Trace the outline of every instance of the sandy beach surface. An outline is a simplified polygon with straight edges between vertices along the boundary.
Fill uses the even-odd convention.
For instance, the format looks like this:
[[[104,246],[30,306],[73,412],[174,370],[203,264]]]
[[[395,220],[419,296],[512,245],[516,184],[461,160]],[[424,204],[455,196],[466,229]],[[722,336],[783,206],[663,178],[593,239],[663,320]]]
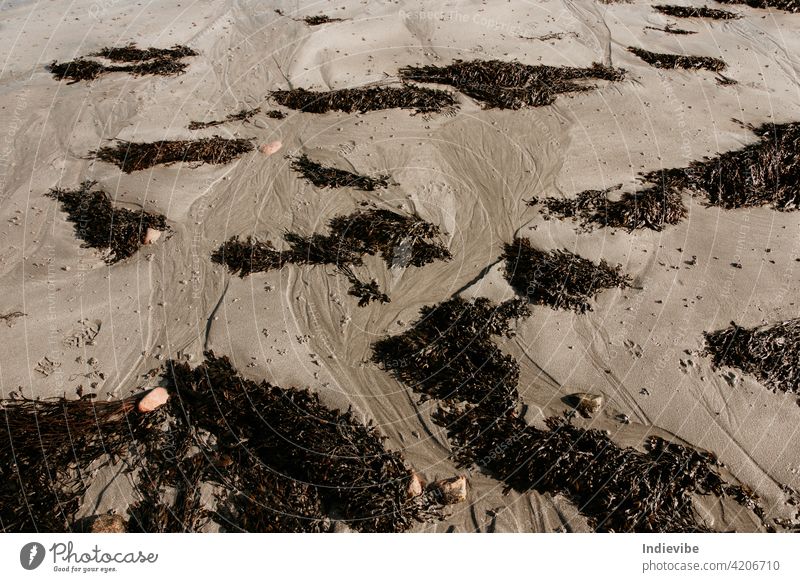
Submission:
[[[526,202],[535,197],[571,197],[585,189],[635,188],[638,173],[679,166],[756,141],[746,124],[797,122],[800,111],[800,15],[739,5],[712,5],[742,14],[737,20],[677,19],[653,11],[650,1],[603,3],[592,0],[398,2],[294,2],[243,0],[126,2],[115,0],[1,1],[0,10],[0,313],[22,312],[0,325],[0,391],[5,399],[14,390],[32,397],[75,396],[78,384],[102,398],[121,398],[155,385],[151,372],[170,358],[200,363],[205,349],[229,356],[243,376],[284,386],[308,387],[332,408],[352,407],[359,418],[372,421],[412,466],[429,480],[468,474],[468,502],[449,507],[446,519],[416,526],[414,531],[591,531],[574,504],[560,494],[504,492],[504,484],[482,472],[455,467],[447,435],[430,419],[437,402],[424,401],[370,360],[374,341],[407,330],[422,308],[458,295],[503,301],[514,296],[499,259],[504,243],[523,236],[542,249],[564,248],[592,260],[619,264],[633,279],[633,287],[603,291],[586,314],[535,305],[512,338],[497,341],[521,365],[519,392],[534,427],[568,409],[561,398],[573,392],[604,395],[602,413],[575,423],[609,430],[615,443],[639,447],[646,435],[657,435],[711,451],[724,463],[726,474],[757,492],[769,518],[793,516],[788,487],[800,489],[800,411],[797,394],[774,392],[734,369],[715,369],[702,353],[703,333],[735,323],[750,327],[797,317],[800,281],[800,215],[767,207],[726,210],[687,196],[688,218],[661,231],[606,229],[582,232],[574,222],[547,218]],[[407,110],[314,114],[287,110],[284,120],[259,114],[249,121],[189,132],[190,121],[220,119],[243,108],[280,109],[267,98],[270,91],[298,87],[327,90],[396,80],[400,66],[449,63],[456,59],[498,59],[533,64],[588,66],[595,62],[626,69],[626,79],[583,92],[559,95],[553,105],[515,110],[487,109],[461,93],[457,114],[416,115]],[[283,232],[322,233],[332,217],[352,213],[364,202],[420,216],[440,228],[453,259],[418,267],[387,267],[378,257],[367,257],[363,268],[392,300],[361,307],[332,267],[294,265],[240,279],[209,259],[213,251],[233,235],[270,239],[280,248]],[[53,187],[73,188],[92,179],[121,206],[164,214],[171,231],[126,260],[108,266],[99,252],[82,246],[57,203],[44,195]],[[281,140],[281,151],[268,156],[256,149],[227,165],[174,164],[127,174],[87,154],[115,140],[187,139],[214,135],[254,138],[256,146]],[[198,52],[183,75],[168,77],[109,74],[88,83],[58,82],[45,65],[134,42],[143,47],[189,46]],[[351,172],[391,175],[390,187],[372,192],[314,187],[291,170],[286,155],[301,154]],[[131,476],[105,468],[97,474],[81,507],[82,516],[124,509],[130,504]],[[735,85],[720,84],[713,71],[656,69],[629,52],[626,47],[722,58]],[[718,530],[757,531],[764,528],[751,514],[723,511],[713,497],[698,504],[705,520]],[[292,18],[321,13],[343,20],[313,27]],[[697,34],[673,35],[654,30],[672,22]]]

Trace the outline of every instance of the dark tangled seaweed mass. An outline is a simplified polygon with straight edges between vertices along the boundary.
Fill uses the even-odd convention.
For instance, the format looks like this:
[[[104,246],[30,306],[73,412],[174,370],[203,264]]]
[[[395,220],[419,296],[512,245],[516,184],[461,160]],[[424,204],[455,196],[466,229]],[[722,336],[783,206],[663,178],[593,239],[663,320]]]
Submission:
[[[96,183],[91,181],[86,181],[76,190],[53,189],[46,196],[58,200],[68,215],[68,220],[74,223],[76,235],[89,247],[109,252],[105,262],[114,263],[129,257],[136,253],[143,244],[146,233],[149,228],[161,231],[167,230],[166,216],[122,208],[115,208],[109,195],[101,190],[92,190]]]
[[[759,127],[749,126],[759,140],[741,149],[722,153],[712,158],[693,162],[686,168],[677,168],[653,171],[642,175],[643,180],[651,185],[636,192],[624,194],[618,201],[609,199],[608,194],[611,189],[604,191],[590,190],[579,193],[575,198],[569,199],[551,197],[531,200],[530,205],[542,205],[548,215],[577,220],[584,226],[596,225],[632,229],[643,228],[661,230],[664,226],[680,222],[687,215],[681,192],[688,191],[704,195],[709,205],[730,209],[763,206],[769,206],[778,211],[794,211],[800,207],[800,192],[796,186],[800,179],[800,122],[783,124],[765,124]]]
[[[619,199],[613,200],[608,197],[610,190],[588,190],[580,193],[574,198],[558,198],[552,197],[530,200],[529,205],[541,205],[546,211],[546,215],[579,221],[583,228],[597,226],[619,228],[630,230],[645,228],[659,231],[668,225],[677,224],[687,216],[687,210],[681,195],[678,182],[684,183],[669,171],[645,175],[644,178],[653,185],[636,192],[623,194]]]
[[[752,376],[771,389],[800,394],[800,319],[794,319],[753,328],[743,328],[732,322],[729,328],[705,333],[705,354],[710,356],[716,366],[732,367]]]
[[[744,486],[727,484],[718,471],[719,464],[712,454],[651,436],[646,443],[647,451],[620,447],[600,430],[578,428],[565,419],[549,418],[547,431],[527,425],[520,415],[521,405],[517,391],[519,367],[514,357],[502,354],[490,338],[510,333],[509,320],[529,314],[526,305],[518,300],[497,305],[482,297],[471,302],[455,298],[422,310],[420,319],[407,332],[380,340],[373,347],[373,360],[424,397],[442,399],[442,404],[433,416],[435,422],[446,429],[457,461],[461,466],[475,465],[519,492],[534,490],[568,496],[596,531],[637,532],[690,532],[711,530],[698,515],[693,502],[696,495],[728,496],[760,516],[764,515],[754,495]]]
[[[218,164],[226,164],[253,150],[254,146],[252,140],[241,138],[229,139],[218,136],[193,140],[163,140],[146,143],[119,141],[113,146],[105,146],[91,153],[96,159],[117,165],[125,174],[159,165],[170,165],[180,162],[188,162]]]
[[[247,469],[244,477],[254,488],[244,506],[229,514],[245,521],[237,526],[245,530],[248,522],[257,523],[263,516],[245,514],[247,509],[265,501],[257,495],[259,487],[269,487],[270,480],[260,483],[259,474],[271,473],[274,482],[293,490],[284,493],[299,495],[312,519],[311,526],[317,529],[321,508],[328,512],[335,510],[350,527],[359,531],[386,532],[404,531],[418,521],[428,519],[431,515],[423,499],[409,497],[409,484],[412,474],[400,454],[386,449],[377,430],[356,420],[352,413],[329,409],[320,403],[318,396],[305,390],[279,388],[266,382],[256,383],[238,375],[227,358],[207,354],[205,362],[193,370],[186,364],[172,363],[169,371],[177,396],[187,411],[185,419],[216,436],[216,447],[231,458],[223,460],[227,467]]]
[[[715,72],[723,71],[727,65],[723,60],[712,57],[681,55],[666,53],[658,53],[635,47],[629,47],[628,50],[635,55],[654,67],[664,69],[703,69]]]
[[[144,439],[154,425],[154,417],[135,415],[135,399],[96,403],[88,398],[77,400],[58,399],[41,401],[17,396],[17,398],[0,401],[0,418],[3,427],[0,431],[0,532],[63,532],[72,530],[84,495],[93,478],[93,471],[124,456],[131,440]]]
[[[133,45],[122,47],[106,47],[89,56],[105,58],[113,62],[122,63],[129,63],[122,65],[105,65],[100,62],[80,57],[71,61],[60,63],[55,61],[47,67],[56,79],[62,80],[67,79],[71,85],[80,81],[93,80],[105,74],[112,72],[126,72],[135,76],[152,75],[172,76],[181,74],[185,72],[187,65],[183,58],[198,55],[194,50],[186,46],[176,45],[169,49],[160,49],[156,48],[140,49]]]
[[[486,298],[479,298],[473,301],[452,299],[439,305],[423,307],[419,321],[405,333],[380,340],[373,347],[374,359],[415,391],[427,398],[476,404],[500,416],[515,407],[518,400],[517,383],[519,375],[519,366],[513,357],[503,354],[492,340],[493,336],[510,335],[510,320],[530,315],[525,301],[518,300],[496,305]]]
[[[404,84],[400,87],[384,86],[374,86],[326,91],[311,91],[301,88],[273,91],[270,95],[273,100],[284,107],[310,113],[322,114],[332,111],[341,111],[349,113],[374,111],[398,108],[403,109],[411,109],[418,113],[453,113],[457,107],[457,102],[453,94],[442,90],[419,87],[412,84]]]
[[[684,182],[687,188],[705,193],[710,204],[728,209],[768,205],[777,210],[785,211],[796,210],[800,207],[800,190],[797,186],[800,181],[800,122],[783,124],[765,124],[759,127],[749,126],[750,130],[758,137],[757,141],[741,149],[720,154],[713,158],[692,163],[684,172]]]
[[[435,260],[447,260],[451,258],[449,251],[441,243],[428,241],[439,235],[439,228],[416,217],[400,215],[389,210],[373,209],[333,218],[329,223],[330,234],[326,236],[319,234],[304,236],[294,233],[286,233],[284,237],[290,246],[290,250],[282,251],[276,250],[269,241],[259,242],[249,238],[244,242],[234,236],[214,253],[213,260],[228,267],[230,271],[244,277],[253,273],[278,269],[288,263],[313,265],[330,264],[362,265],[361,255],[371,255],[380,254],[388,266],[397,264],[421,267]]]
[[[155,59],[177,59],[199,55],[198,53],[189,47],[181,45],[176,45],[167,49],[150,47],[146,49],[139,49],[135,44],[131,44],[124,47],[105,47],[89,56],[102,57],[115,62],[138,62]]]
[[[288,264],[313,265],[334,265],[347,276],[352,285],[350,294],[360,298],[359,305],[363,306],[376,299],[387,302],[389,298],[378,290],[376,282],[364,283],[358,280],[353,273],[352,267],[363,265],[362,255],[380,255],[388,266],[410,266],[421,267],[436,260],[450,260],[451,254],[442,243],[432,240],[439,236],[439,227],[413,216],[404,216],[385,209],[373,209],[333,218],[329,223],[330,234],[305,236],[289,232],[283,236],[290,248],[284,251],[276,250],[270,241],[261,242],[249,237],[244,242],[235,236],[227,241],[212,254],[212,261],[226,265],[230,271],[244,277],[253,273],[279,269]]]
[[[261,111],[260,106],[252,109],[243,109],[236,113],[227,115],[223,120],[215,120],[203,122],[193,121],[188,125],[188,130],[195,130],[218,126],[229,122],[238,121],[247,122]],[[270,113],[266,114],[271,117],[275,115]]]
[[[139,413],[137,407],[141,394],[120,401],[96,402],[91,394],[79,400],[33,400],[21,397],[0,401],[4,429],[0,443],[0,532],[81,531],[82,525],[76,516],[97,468],[111,464],[133,475],[135,501],[129,508],[128,531],[179,532],[203,531],[211,520],[225,531],[274,532],[306,532],[331,531],[331,515],[359,532],[400,532],[417,522],[440,518],[440,505],[431,491],[411,496],[408,488],[413,475],[400,454],[386,449],[377,430],[356,420],[353,414],[327,408],[308,390],[285,389],[240,378],[228,359],[207,353],[205,362],[193,370],[185,363],[169,362],[167,376],[172,385],[172,399],[153,413]],[[215,495],[203,500],[203,491],[214,491]]]
[[[741,16],[729,11],[710,8],[706,6],[699,7],[689,6],[667,5],[656,5],[652,7],[659,12],[671,16],[685,18],[689,18],[693,17],[714,19],[719,20],[737,19]]]
[[[375,176],[367,176],[331,167],[327,167],[310,159],[307,154],[303,154],[292,160],[291,165],[292,169],[298,172],[307,180],[319,188],[335,188],[348,187],[364,191],[371,191],[387,187],[389,176],[385,175]]]
[[[622,272],[620,267],[612,267],[604,259],[598,264],[565,250],[546,251],[533,247],[527,238],[515,238],[513,242],[505,245],[503,257],[505,261],[505,275],[510,284],[519,294],[535,304],[547,305],[556,309],[568,309],[581,313],[592,309],[589,301],[602,290],[616,287],[623,288],[630,285],[631,279]]]
[[[628,447],[619,447],[603,430],[579,428],[562,419],[547,419],[548,431],[528,426],[521,418],[511,415],[496,419],[478,407],[444,407],[437,413],[436,422],[446,427],[458,461],[463,465],[475,464],[512,488],[522,492],[533,490],[545,493],[566,495],[573,502],[595,530],[601,532],[704,532],[713,530],[699,517],[694,504],[694,496],[728,497],[759,514],[761,510],[754,495],[746,487],[728,484],[719,473],[719,463],[713,454],[656,437],[646,439],[644,452]]]
[[[336,22],[340,22],[343,20],[340,18],[336,18],[332,17],[322,14],[316,15],[307,16],[301,19],[308,25],[311,26],[318,26],[318,25]]]
[[[483,60],[465,61],[457,60],[450,65],[442,66],[431,65],[402,67],[399,72],[400,78],[410,81],[451,85],[461,92],[481,102],[488,108],[516,109],[549,105],[554,102],[557,94],[592,89],[590,85],[575,83],[579,80],[596,79],[618,81],[624,79],[624,71],[597,63],[588,68],[574,67],[557,67],[541,65],[528,65],[517,62],[507,62],[496,60]]]
[[[716,0],[719,2],[725,4],[730,4],[747,5],[754,8],[767,9],[772,8],[792,13],[800,13],[800,0]]]
[[[670,24],[668,24],[661,28],[650,26],[646,26],[645,29],[658,31],[676,35],[687,35],[696,34],[697,31],[688,30],[679,28]]]

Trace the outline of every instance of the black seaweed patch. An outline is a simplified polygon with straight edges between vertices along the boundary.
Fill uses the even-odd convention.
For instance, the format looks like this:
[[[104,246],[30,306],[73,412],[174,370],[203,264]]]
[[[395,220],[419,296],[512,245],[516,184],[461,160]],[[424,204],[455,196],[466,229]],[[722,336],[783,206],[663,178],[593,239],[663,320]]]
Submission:
[[[223,120],[214,120],[205,122],[191,121],[187,128],[190,130],[195,130],[218,126],[227,123],[237,121],[247,122],[261,111],[260,107],[252,109],[243,109],[236,113],[227,115]]]
[[[149,168],[158,165],[170,165],[181,162],[189,162],[215,164],[226,164],[253,150],[252,140],[243,138],[229,139],[218,136],[193,140],[164,140],[146,143],[129,142],[120,140],[114,146],[105,146],[89,154],[100,160],[117,165],[123,172],[128,173]]]
[[[800,395],[800,318],[752,328],[743,328],[732,322],[729,328],[705,333],[705,354],[711,357],[715,365],[735,368],[751,376],[771,389]]]
[[[385,175],[375,176],[375,177],[357,174],[348,171],[326,166],[312,160],[305,153],[291,161],[291,168],[298,172],[307,180],[319,188],[335,188],[348,187],[364,191],[371,191],[387,187],[389,176]]]
[[[68,215],[68,220],[74,224],[76,236],[85,242],[86,246],[109,252],[105,262],[114,263],[129,257],[136,253],[143,244],[148,229],[163,231],[168,229],[166,219],[163,215],[114,207],[109,195],[101,190],[93,190],[95,182],[87,181],[75,190],[52,189],[46,196],[58,200]]]
[[[365,112],[398,108],[414,110],[418,113],[436,113],[441,112],[451,114],[457,109],[457,102],[453,94],[442,90],[420,87],[410,84],[405,84],[400,87],[375,86],[327,91],[311,91],[301,88],[273,91],[270,95],[275,102],[285,107],[305,112],[322,114],[331,111],[356,112]]]
[[[185,57],[196,56],[196,52],[188,47],[177,45],[169,49],[160,49],[154,48],[140,49],[133,45],[123,47],[110,47],[104,48],[90,56],[103,57],[113,62],[126,64],[105,65],[100,62],[81,57],[71,61],[60,63],[54,61],[47,67],[55,78],[61,80],[69,80],[69,84],[95,79],[110,72],[124,72],[137,76],[151,75],[172,76],[183,74],[188,64],[183,60]]]
[[[496,60],[483,60],[465,61],[457,60],[452,64],[444,66],[429,65],[402,67],[398,73],[403,80],[450,85],[465,94],[483,103],[486,108],[516,109],[548,105],[554,102],[557,94],[588,90],[593,86],[574,82],[579,80],[596,79],[618,81],[624,79],[624,71],[596,63],[589,67],[558,67],[539,65],[527,65],[517,62],[507,62]]]
[[[754,8],[767,9],[772,8],[792,13],[800,13],[800,0],[716,0],[719,2],[725,4],[729,4],[746,5]]]
[[[667,5],[656,5],[652,7],[659,12],[667,15],[682,18],[690,18],[694,17],[701,18],[706,18],[718,20],[738,19],[741,15],[725,10],[713,9],[706,6],[699,7],[689,6]]]
[[[516,238],[513,242],[505,245],[503,257],[505,261],[505,276],[511,286],[522,296],[534,304],[547,305],[555,309],[567,309],[582,313],[591,309],[590,301],[602,290],[616,287],[623,288],[630,285],[630,278],[623,274],[620,267],[612,267],[604,259],[598,264],[565,250],[544,251],[533,247],[527,238]]]
[[[681,55],[666,53],[659,53],[653,52],[637,47],[629,47],[628,50],[652,66],[657,68],[666,69],[687,69],[691,70],[702,69],[717,72],[724,70],[727,66],[725,62],[720,59],[711,57]]]
[[[226,265],[230,271],[244,277],[253,273],[279,269],[288,264],[311,265],[334,265],[347,277],[351,284],[350,294],[361,298],[359,305],[363,306],[374,300],[388,301],[388,297],[378,290],[377,282],[363,283],[353,274],[352,267],[363,265],[362,255],[380,255],[388,266],[410,266],[421,267],[436,260],[449,260],[451,255],[448,249],[441,243],[435,240],[439,235],[439,228],[414,216],[404,216],[388,210],[374,209],[333,218],[329,223],[330,235],[315,234],[308,236],[288,232],[283,236],[290,248],[284,251],[277,250],[270,241],[262,242],[249,237],[244,241],[235,236],[227,241],[212,254],[212,261]]]
[[[373,345],[373,360],[424,398],[442,399],[441,407],[433,414],[433,421],[446,430],[458,465],[476,467],[521,493],[533,490],[569,497],[596,531],[637,532],[700,532],[712,529],[698,517],[693,498],[696,494],[730,498],[753,511],[763,521],[764,512],[755,496],[745,486],[726,483],[719,471],[719,463],[713,454],[655,437],[646,440],[646,452],[616,445],[605,432],[573,426],[570,419],[548,418],[546,430],[529,426],[520,415],[521,404],[517,390],[519,367],[514,357],[504,354],[492,343],[492,336],[510,335],[509,320],[530,314],[526,305],[518,300],[497,305],[482,297],[470,302],[455,297],[438,305],[422,308],[419,320],[406,332],[380,340]]]

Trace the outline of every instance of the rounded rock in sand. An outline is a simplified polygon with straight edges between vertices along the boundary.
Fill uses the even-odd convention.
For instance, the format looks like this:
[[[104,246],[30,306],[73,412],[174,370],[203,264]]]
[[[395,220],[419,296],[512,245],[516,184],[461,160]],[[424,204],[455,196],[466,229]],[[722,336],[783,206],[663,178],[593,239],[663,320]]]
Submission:
[[[467,480],[465,476],[459,476],[451,478],[437,481],[431,484],[431,489],[437,493],[443,504],[457,504],[465,501],[467,497]]]
[[[153,244],[161,237],[162,233],[161,231],[153,228],[148,228],[145,234],[143,242],[144,245],[148,245]]]
[[[165,388],[161,387],[156,387],[149,391],[138,403],[138,411],[142,413],[152,412],[165,404],[169,398],[169,394]]]
[[[273,141],[259,146],[259,151],[266,156],[270,156],[279,151],[282,147],[282,141]]]

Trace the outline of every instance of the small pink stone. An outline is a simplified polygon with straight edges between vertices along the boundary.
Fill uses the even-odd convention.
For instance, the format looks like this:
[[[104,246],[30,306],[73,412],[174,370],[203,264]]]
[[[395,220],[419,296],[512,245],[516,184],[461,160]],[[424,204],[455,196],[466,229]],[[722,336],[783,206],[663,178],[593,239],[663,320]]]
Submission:
[[[420,475],[413,470],[409,483],[408,488],[408,497],[416,497],[423,494],[424,488],[424,482]]]
[[[269,156],[279,151],[282,147],[282,141],[274,141],[269,143],[263,144],[259,146],[259,150],[263,155]]]
[[[145,234],[143,244],[147,245],[155,243],[160,237],[162,233],[161,231],[153,228],[148,228]]]
[[[161,387],[156,387],[148,392],[138,403],[138,411],[142,413],[152,412],[166,403],[169,398],[169,394],[165,388]]]

